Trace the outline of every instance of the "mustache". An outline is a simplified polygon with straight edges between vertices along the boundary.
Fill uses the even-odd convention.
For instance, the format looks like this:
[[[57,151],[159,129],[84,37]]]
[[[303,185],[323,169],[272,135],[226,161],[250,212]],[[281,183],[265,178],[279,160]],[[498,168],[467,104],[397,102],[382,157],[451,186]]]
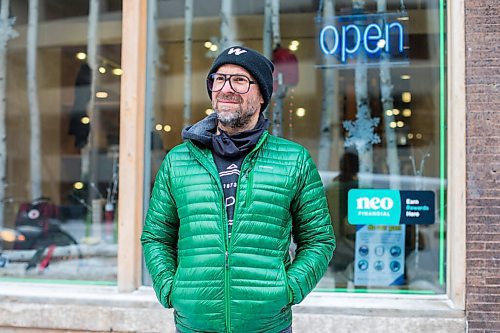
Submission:
[[[227,94],[223,93],[220,93],[217,98],[217,102],[218,101],[224,100],[229,101],[241,103],[242,101],[242,97],[236,94],[231,93]]]

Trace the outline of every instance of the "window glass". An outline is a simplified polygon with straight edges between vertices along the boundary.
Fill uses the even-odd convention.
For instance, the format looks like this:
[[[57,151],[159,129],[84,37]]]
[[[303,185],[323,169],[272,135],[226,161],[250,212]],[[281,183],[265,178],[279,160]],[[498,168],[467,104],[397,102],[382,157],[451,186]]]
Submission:
[[[9,26],[3,20],[1,32],[10,36],[7,42],[0,50],[5,56],[0,59],[0,80],[6,84],[0,87],[0,96],[6,101],[0,108],[0,134],[5,140],[5,146],[1,149],[0,168],[3,172],[0,196],[0,255],[0,279],[77,281],[110,284],[116,284],[117,266],[117,235],[116,210],[118,194],[118,165],[121,34],[121,1],[41,1],[37,7],[30,7],[31,1],[2,1],[3,18],[9,18]]]
[[[301,143],[311,152],[322,178],[337,239],[337,249],[325,275],[316,291],[410,293],[437,294],[445,292],[445,212],[446,201],[444,91],[444,14],[442,1],[420,1],[380,0],[375,2],[355,1],[281,1],[274,13],[265,11],[265,1],[233,1],[231,7],[224,1],[195,2],[191,12],[186,11],[182,1],[150,2],[155,8],[150,16],[149,57],[149,73],[147,139],[146,207],[154,177],[166,152],[181,142],[181,128],[198,121],[213,111],[205,88],[206,76],[212,62],[221,50],[233,43],[253,48],[267,55],[275,64],[275,93],[266,113],[272,124],[270,133]],[[145,284],[150,283],[145,271]]]

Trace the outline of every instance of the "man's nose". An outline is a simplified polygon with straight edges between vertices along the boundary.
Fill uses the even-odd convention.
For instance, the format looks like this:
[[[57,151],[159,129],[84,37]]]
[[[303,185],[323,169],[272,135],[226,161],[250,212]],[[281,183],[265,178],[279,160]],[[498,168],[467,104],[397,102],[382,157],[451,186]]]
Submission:
[[[230,79],[227,79],[224,83],[223,87],[222,87],[221,91],[225,93],[228,92],[233,92],[233,91],[230,85]]]

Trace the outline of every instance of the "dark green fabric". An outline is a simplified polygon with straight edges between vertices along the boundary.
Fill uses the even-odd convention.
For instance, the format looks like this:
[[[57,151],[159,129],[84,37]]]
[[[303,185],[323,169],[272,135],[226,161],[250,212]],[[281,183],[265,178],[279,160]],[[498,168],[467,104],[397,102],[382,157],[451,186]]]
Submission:
[[[335,240],[322,184],[314,163],[305,148],[286,140],[272,136],[265,132],[254,149],[244,159],[239,180],[233,228],[230,244],[226,244],[227,221],[220,179],[210,150],[201,148],[188,141],[172,149],[166,156],[155,182],[141,240],[143,245],[146,264],[153,281],[153,286],[159,300],[165,307],[175,309],[176,325],[181,332],[279,332],[291,324],[291,305],[299,303],[316,285],[326,270],[335,248]],[[291,264],[288,251],[291,231],[297,246],[296,259]]]

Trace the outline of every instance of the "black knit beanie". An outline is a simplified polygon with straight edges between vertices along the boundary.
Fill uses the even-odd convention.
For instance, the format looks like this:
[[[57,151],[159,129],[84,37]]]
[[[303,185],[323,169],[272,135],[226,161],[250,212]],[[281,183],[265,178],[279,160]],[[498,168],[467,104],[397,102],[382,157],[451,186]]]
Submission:
[[[250,48],[239,46],[233,46],[220,53],[213,63],[208,75],[216,72],[221,65],[230,64],[234,64],[245,68],[253,77],[257,82],[264,101],[261,108],[261,112],[266,108],[270,101],[273,90],[273,73],[274,67],[273,63],[260,53]],[[211,90],[207,89],[210,99],[212,98]]]

